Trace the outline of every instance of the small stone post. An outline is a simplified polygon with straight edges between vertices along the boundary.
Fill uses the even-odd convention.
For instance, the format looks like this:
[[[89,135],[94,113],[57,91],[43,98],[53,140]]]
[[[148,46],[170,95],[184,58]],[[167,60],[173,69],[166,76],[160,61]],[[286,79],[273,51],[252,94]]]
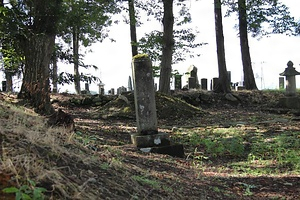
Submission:
[[[284,89],[284,77],[279,77],[279,88],[280,90]]]
[[[215,90],[218,83],[219,78],[216,77],[212,79],[211,86],[211,90]]]
[[[128,91],[132,91],[133,90],[132,83],[131,76],[129,76],[128,81]]]
[[[86,93],[87,93],[91,92],[89,90],[89,83],[85,83],[85,89]]]
[[[99,85],[98,83],[99,91],[99,95],[104,95],[104,88],[105,84],[104,84],[100,81]]]
[[[7,84],[6,85],[7,82],[6,81],[2,81],[2,91],[5,92],[6,92],[6,88],[7,90],[6,86]]]
[[[137,129],[137,133],[131,135],[132,143],[142,150],[146,152],[162,153],[180,157],[184,156],[183,155],[183,145],[170,145],[170,141],[168,133],[159,133],[157,125],[157,117],[155,96],[155,92],[153,76],[152,71],[152,64],[149,58],[146,54],[139,54],[133,57],[132,66],[133,75],[134,95],[136,115]],[[178,154],[178,149],[180,151]]]
[[[201,81],[201,89],[203,90],[207,90],[207,79],[206,78],[202,78]]]
[[[175,90],[181,89],[182,87],[182,75],[178,74],[176,75],[174,75],[175,81]]]

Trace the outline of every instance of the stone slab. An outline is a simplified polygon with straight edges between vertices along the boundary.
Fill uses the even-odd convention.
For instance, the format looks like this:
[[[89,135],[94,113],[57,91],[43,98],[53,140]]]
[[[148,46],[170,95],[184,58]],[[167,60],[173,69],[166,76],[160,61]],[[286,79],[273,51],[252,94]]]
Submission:
[[[165,133],[159,133],[155,134],[143,135],[135,134],[131,134],[131,140],[133,144],[139,148],[153,147],[160,146],[165,146],[170,145],[170,143],[169,134]]]
[[[175,157],[185,158],[184,157],[184,149],[182,144],[172,144],[167,146],[153,147],[151,148],[151,152],[154,153],[169,155]]]

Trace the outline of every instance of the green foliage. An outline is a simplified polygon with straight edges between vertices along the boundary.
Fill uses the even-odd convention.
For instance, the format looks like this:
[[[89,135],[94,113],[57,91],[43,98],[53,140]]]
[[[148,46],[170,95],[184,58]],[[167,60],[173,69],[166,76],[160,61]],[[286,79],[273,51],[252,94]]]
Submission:
[[[61,16],[61,22],[59,28],[60,32],[59,36],[69,45],[72,41],[73,30],[76,26],[78,28],[79,38],[83,46],[88,47],[93,43],[97,41],[101,41],[108,36],[106,28],[112,24],[111,16],[121,11],[114,0],[94,0],[90,1],[82,0],[64,0],[63,7],[64,12],[64,16]]]
[[[36,187],[36,183],[34,181],[30,180],[28,180],[28,184],[20,186],[19,188],[15,187],[4,188],[2,191],[5,193],[14,193],[16,196],[15,200],[42,200],[44,199],[44,195],[43,193],[47,191],[45,188],[40,187]]]
[[[277,0],[264,0],[266,1],[258,0],[248,0],[246,7],[247,13],[248,31],[251,32],[253,37],[259,37],[271,34],[284,34],[291,35],[295,34],[295,28],[297,27],[297,23],[295,21],[294,17],[291,16],[289,9],[286,5],[281,2]],[[238,11],[238,1],[234,2],[230,0],[223,1],[229,8],[227,12],[227,16]]]
[[[152,180],[144,176],[139,176],[135,175],[137,176],[132,176],[132,179],[142,184],[150,186],[154,188],[158,188],[160,187],[160,183],[158,181],[154,180]]]
[[[239,174],[243,173],[251,173],[252,175],[256,175],[286,172],[299,172],[300,168],[300,145],[299,132],[289,132],[289,131],[277,133],[262,132],[258,129],[257,131],[251,132],[235,127],[237,128],[218,128],[186,130],[186,129],[177,130],[172,137],[177,142],[184,144],[188,153],[188,158],[197,166],[203,167],[207,162],[214,162],[215,159],[222,159],[225,155],[227,159],[232,159],[232,163],[228,164],[229,168],[236,170]],[[240,160],[237,163],[236,160]]]

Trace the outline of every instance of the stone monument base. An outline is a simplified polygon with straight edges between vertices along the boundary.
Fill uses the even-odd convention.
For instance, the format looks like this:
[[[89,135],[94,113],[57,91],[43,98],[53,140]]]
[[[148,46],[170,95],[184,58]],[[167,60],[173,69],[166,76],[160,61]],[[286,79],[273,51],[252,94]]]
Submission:
[[[145,135],[131,134],[131,140],[133,144],[139,148],[152,147],[159,146],[163,146],[170,145],[169,134],[165,133],[156,133],[158,134]]]
[[[300,98],[296,96],[288,96],[286,97],[280,98],[279,101],[279,105],[285,108],[296,109],[300,109]]]
[[[132,134],[131,136],[131,140],[134,145],[139,149],[144,152],[164,154],[170,155],[175,157],[179,157],[183,158],[184,156],[184,149],[182,144],[171,144],[169,137],[169,134],[165,133],[157,133],[159,134],[147,135],[142,135]]]

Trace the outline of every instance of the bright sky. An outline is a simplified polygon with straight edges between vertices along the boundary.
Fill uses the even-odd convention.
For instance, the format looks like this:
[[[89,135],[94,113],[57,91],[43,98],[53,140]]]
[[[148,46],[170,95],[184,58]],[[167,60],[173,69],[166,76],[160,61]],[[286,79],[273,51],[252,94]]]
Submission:
[[[300,41],[300,37],[290,37],[283,35],[272,35],[271,37],[259,39],[249,37],[249,42],[251,55],[256,82],[259,89],[265,89],[278,88],[278,83],[279,73],[283,72],[289,59],[293,62],[296,70],[300,71],[300,52],[299,47]],[[131,54],[129,26],[125,24],[120,24],[111,28],[110,37],[116,38],[117,43],[111,43],[107,41],[93,45],[93,52],[86,55],[86,61],[96,65],[100,68],[96,73],[105,85],[105,91],[122,86],[127,87],[128,82],[128,78],[131,74]],[[198,79],[205,78],[209,80],[214,77],[218,77],[218,71],[216,50],[213,2],[206,0],[198,0],[200,1],[191,0],[190,6],[193,22],[193,27],[200,31],[197,41],[202,42],[206,42],[209,44],[201,47],[197,51],[202,55],[198,58],[188,59],[184,62],[174,65],[172,69],[177,69],[182,73],[186,72],[187,68],[191,65],[195,65],[198,69]],[[223,23],[225,43],[225,49],[227,69],[232,75],[232,82],[238,82],[242,80],[242,66],[239,39],[237,36],[238,32],[233,28],[237,21],[235,17],[223,18]],[[293,0],[285,0],[284,3],[289,7],[292,14],[296,19],[300,19],[300,15],[297,8],[299,8],[300,2]],[[150,25],[146,24],[142,27],[137,27],[138,37],[142,37],[145,32],[149,32],[155,28],[162,30],[161,24],[155,24],[151,23]],[[91,85],[90,90],[98,91],[96,85]],[[300,79],[298,75],[297,80],[297,86],[300,87]]]
[[[92,46],[93,53],[88,53],[85,57],[85,63],[98,66],[100,70],[94,71],[91,69],[85,71],[99,77],[105,85],[105,93],[112,88],[117,88],[123,86],[128,87],[128,77],[131,76],[131,53],[129,25],[121,23],[110,28],[110,37],[118,41],[112,44],[108,39],[101,43],[97,43]],[[278,88],[278,83],[279,73],[283,72],[289,59],[293,62],[296,70],[300,71],[300,51],[299,47],[300,41],[300,37],[290,37],[283,35],[276,35],[258,40],[249,36],[249,42],[251,55],[256,82],[259,89],[265,89]],[[184,62],[174,65],[172,69],[177,69],[180,73],[184,73],[190,65],[195,65],[198,69],[198,79],[205,78],[209,80],[214,77],[218,77],[218,72],[214,24],[213,0],[191,0],[189,5],[193,20],[192,27],[196,28],[199,32],[197,41],[209,43],[194,51],[202,55],[192,59],[188,59]],[[227,70],[231,72],[232,82],[237,82],[242,81],[242,66],[238,33],[233,26],[237,23],[236,16],[229,18],[223,18],[223,22]],[[158,23],[148,22],[141,27],[137,27],[137,32],[138,38],[143,37],[145,33],[149,32],[155,29],[162,30],[162,26]],[[284,2],[290,9],[291,13],[296,19],[300,19],[300,14],[297,9],[299,8],[300,2],[293,0],[284,0]],[[74,91],[73,83],[72,85],[61,87],[59,92],[70,91]],[[89,90],[98,92],[98,88],[96,84],[92,84]],[[300,88],[300,76],[297,76],[297,87]],[[68,66],[70,72],[72,72],[72,65]],[[80,87],[84,90],[84,82]],[[85,72],[82,68],[80,72]]]

